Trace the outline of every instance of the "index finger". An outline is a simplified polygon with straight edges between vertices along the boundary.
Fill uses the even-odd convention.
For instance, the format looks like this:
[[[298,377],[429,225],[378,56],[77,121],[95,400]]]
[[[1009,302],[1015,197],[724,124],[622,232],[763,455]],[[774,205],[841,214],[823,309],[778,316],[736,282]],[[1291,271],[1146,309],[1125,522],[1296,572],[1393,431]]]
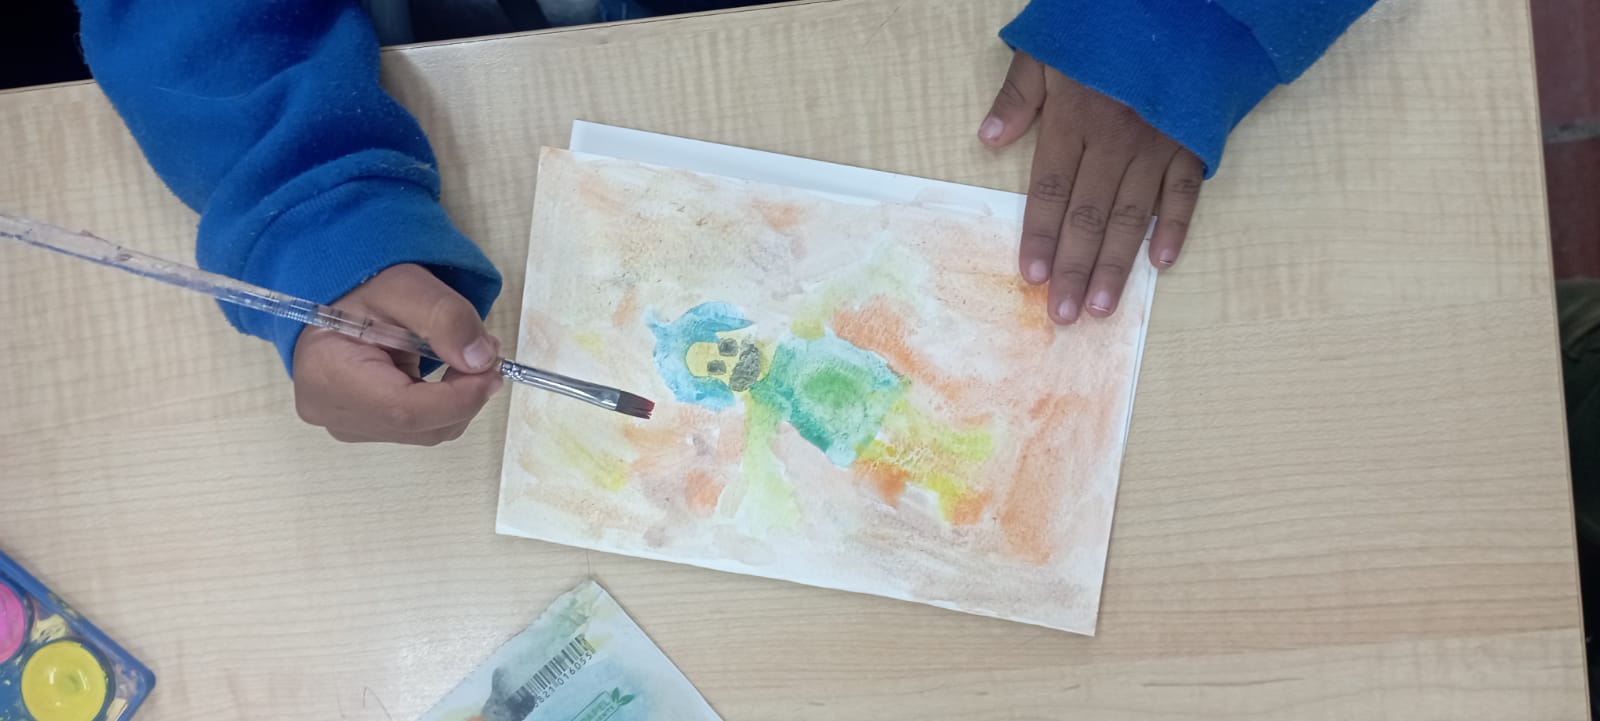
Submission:
[[[1191,219],[1195,211],[1204,175],[1204,166],[1197,156],[1186,150],[1180,150],[1172,160],[1164,179],[1157,211],[1157,223],[1151,237],[1149,257],[1158,268],[1169,268],[1175,263],[1185,241]]]
[[[1047,102],[1039,123],[1040,129],[1034,155],[1024,212],[1019,260],[1020,272],[1029,283],[1041,284],[1049,280],[1065,218],[1083,151],[1083,143],[1080,135],[1067,125],[1066,113]]]
[[[320,409],[319,418],[308,419],[326,427],[391,440],[464,423],[474,417],[503,382],[497,373],[473,374],[447,372],[443,381],[427,382],[412,377],[396,365],[394,359],[384,350],[340,336],[304,337],[300,343],[311,346],[300,364],[303,373],[297,374],[297,392],[315,400],[307,405]]]

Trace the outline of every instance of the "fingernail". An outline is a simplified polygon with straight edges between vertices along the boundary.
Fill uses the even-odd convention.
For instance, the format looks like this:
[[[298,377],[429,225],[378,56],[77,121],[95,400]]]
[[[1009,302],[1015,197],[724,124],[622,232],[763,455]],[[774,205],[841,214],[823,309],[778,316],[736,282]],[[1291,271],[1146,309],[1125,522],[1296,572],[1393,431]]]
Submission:
[[[1027,280],[1032,283],[1043,283],[1047,279],[1048,271],[1046,263],[1041,260],[1035,260],[1029,265],[1027,273]]]
[[[1177,255],[1177,250],[1168,248],[1161,251],[1158,256],[1158,264],[1163,267],[1171,267],[1175,262]]]
[[[979,135],[982,140],[986,142],[994,142],[998,140],[1004,131],[1004,123],[997,117],[990,116],[985,119],[980,126]]]
[[[478,371],[485,370],[493,358],[494,352],[493,343],[486,337],[480,337],[464,348],[463,357],[469,370]]]
[[[1110,292],[1105,290],[1100,290],[1094,295],[1089,305],[1090,308],[1101,313],[1108,313],[1112,310],[1113,299]]]
[[[1059,305],[1057,311],[1058,320],[1064,323],[1071,323],[1075,321],[1077,317],[1077,310],[1076,306],[1071,299],[1065,299]]]

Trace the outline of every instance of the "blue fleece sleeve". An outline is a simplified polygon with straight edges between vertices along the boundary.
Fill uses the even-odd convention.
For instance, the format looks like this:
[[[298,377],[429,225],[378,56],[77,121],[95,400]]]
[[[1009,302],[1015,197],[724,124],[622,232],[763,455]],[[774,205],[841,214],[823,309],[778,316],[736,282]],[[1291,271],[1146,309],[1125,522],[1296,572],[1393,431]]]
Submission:
[[[378,85],[378,46],[368,20],[353,0],[205,0],[80,0],[82,46],[90,68],[158,175],[184,203],[200,213],[196,258],[203,268],[318,302],[331,302],[387,267],[402,263],[424,264],[486,314],[501,287],[500,275],[480,250],[454,227],[439,202],[439,176],[430,146],[417,122]],[[301,325],[225,304],[223,311],[237,329],[273,341],[289,370]]]
[[[1276,85],[1292,81],[1312,63],[1376,0],[1032,0],[1019,16],[1000,31],[1002,40],[1087,86],[1127,105],[1153,126],[1194,152],[1205,164],[1207,178],[1218,168],[1228,133]]]
[[[1376,0],[1297,0],[1289,2],[1260,0],[1212,0],[1249,29],[1277,68],[1280,82],[1288,84],[1303,74],[1350,25],[1373,5]]]

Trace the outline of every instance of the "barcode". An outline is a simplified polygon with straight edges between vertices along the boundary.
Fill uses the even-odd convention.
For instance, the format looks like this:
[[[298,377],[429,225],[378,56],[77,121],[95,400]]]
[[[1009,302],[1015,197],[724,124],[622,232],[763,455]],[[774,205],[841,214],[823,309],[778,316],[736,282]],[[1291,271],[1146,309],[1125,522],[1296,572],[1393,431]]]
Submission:
[[[511,703],[519,712],[518,719],[530,713],[542,702],[583,667],[593,657],[595,650],[583,635],[579,634],[558,652],[526,682],[511,695]]]

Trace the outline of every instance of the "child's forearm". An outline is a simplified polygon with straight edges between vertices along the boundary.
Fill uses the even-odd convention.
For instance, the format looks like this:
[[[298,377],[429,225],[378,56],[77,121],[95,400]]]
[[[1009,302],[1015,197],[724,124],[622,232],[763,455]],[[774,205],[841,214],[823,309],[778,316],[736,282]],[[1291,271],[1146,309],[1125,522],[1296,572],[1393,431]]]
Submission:
[[[1001,31],[1004,41],[1091,88],[1130,106],[1153,126],[1194,152],[1205,163],[1207,177],[1216,171],[1228,133],[1275,85],[1292,81],[1314,62],[1375,0],[1324,0],[1304,3],[1265,0],[1032,0],[1020,16]]]
[[[453,227],[437,200],[439,179],[432,151],[417,122],[378,86],[378,48],[370,24],[354,2],[219,0],[183,5],[145,0],[81,0],[83,49],[94,75],[123,118],[155,171],[182,201],[202,214],[196,251],[201,267],[322,303],[333,301],[385,268],[405,262],[427,265],[484,313],[499,291],[500,277],[482,253]],[[226,310],[230,320],[243,331],[274,341],[289,364],[300,328],[250,311]]]

